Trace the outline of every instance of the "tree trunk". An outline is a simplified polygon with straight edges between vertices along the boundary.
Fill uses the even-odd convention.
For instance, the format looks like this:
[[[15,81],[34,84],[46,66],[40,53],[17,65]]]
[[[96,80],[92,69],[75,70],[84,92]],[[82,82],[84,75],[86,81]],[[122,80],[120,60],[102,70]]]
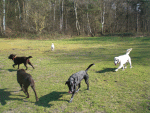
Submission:
[[[77,35],[80,35],[80,27],[77,15],[77,4],[76,0],[74,0],[74,7],[76,19],[76,23]]]
[[[54,9],[54,23],[55,21],[56,16],[55,18],[55,11],[56,13],[55,9],[56,11],[56,0],[55,0]]]
[[[104,29],[105,17],[105,4],[104,2],[103,11],[101,13],[101,18],[102,30],[102,35],[104,33]]]
[[[129,5],[128,0],[127,1],[127,32],[129,32]]]
[[[53,21],[53,31],[57,30],[55,28],[56,24],[55,26],[56,20],[56,0],[55,1],[53,5],[54,7],[54,12],[53,19],[54,23]]]
[[[60,31],[62,31],[63,25],[63,8],[64,0],[62,0],[62,5],[60,7]],[[60,2],[60,0],[59,0],[59,4]]]
[[[20,5],[18,0],[17,1],[19,13],[19,18],[21,29],[22,32],[22,27],[21,16]]]
[[[88,2],[87,4],[87,23],[88,21],[87,26],[88,30],[88,34],[89,36],[89,31],[90,33],[93,38],[93,35],[90,24],[89,20],[88,9]]]
[[[5,35],[6,34],[5,29],[6,31],[5,19],[5,0],[3,0],[3,34]]]

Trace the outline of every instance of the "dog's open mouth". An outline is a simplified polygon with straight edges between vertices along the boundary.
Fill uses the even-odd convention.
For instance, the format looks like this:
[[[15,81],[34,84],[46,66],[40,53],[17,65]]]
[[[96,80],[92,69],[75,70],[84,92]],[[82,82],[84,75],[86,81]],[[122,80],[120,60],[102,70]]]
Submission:
[[[68,91],[69,94],[72,94],[74,92]]]
[[[72,94],[71,90],[70,92],[69,90],[68,93]]]

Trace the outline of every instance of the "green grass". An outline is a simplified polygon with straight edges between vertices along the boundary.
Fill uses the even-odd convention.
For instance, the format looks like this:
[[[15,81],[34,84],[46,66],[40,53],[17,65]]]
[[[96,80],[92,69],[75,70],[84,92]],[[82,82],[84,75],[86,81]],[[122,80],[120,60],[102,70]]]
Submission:
[[[17,112],[28,112],[32,113],[37,112],[51,112],[55,113],[62,112],[68,112],[66,113],[75,112],[106,113],[145,113],[150,112],[150,67],[150,37],[110,37],[79,37],[70,39],[54,40],[38,40],[16,39],[0,39],[0,107],[0,113]],[[36,88],[37,94],[39,98],[39,102],[36,103],[34,93],[30,86],[29,89],[30,98],[28,99],[25,98],[25,94],[21,91],[18,83],[17,82],[16,75],[17,65],[16,68],[12,68],[13,61],[8,59],[8,57],[11,53],[16,54],[19,56],[34,56],[30,59],[35,68],[34,70],[29,64],[27,72],[31,74],[35,81]],[[67,102],[71,99],[71,95],[67,93],[69,88],[64,84],[72,74],[81,70],[85,70],[90,63],[95,63],[95,66],[91,67],[88,72],[89,76],[90,90],[86,90],[86,85],[83,80],[81,83],[81,88],[79,92],[75,94],[72,104]],[[132,61],[133,68],[131,70],[128,63],[127,70],[126,68],[123,72],[121,68],[118,72],[113,72],[119,65],[115,66],[113,62],[113,58],[120,55],[125,54],[127,48],[128,49],[132,47],[133,49],[130,54]],[[52,52],[50,49],[51,43],[55,43],[55,51]],[[25,69],[23,64],[19,67]]]

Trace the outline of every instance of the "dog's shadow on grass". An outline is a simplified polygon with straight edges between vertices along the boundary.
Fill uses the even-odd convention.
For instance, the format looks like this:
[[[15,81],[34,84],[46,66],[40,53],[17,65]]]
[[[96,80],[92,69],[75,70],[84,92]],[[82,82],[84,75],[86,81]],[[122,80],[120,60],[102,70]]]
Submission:
[[[18,70],[16,69],[4,69],[0,68],[0,71],[4,71],[8,70],[9,72],[13,72]]]
[[[60,92],[54,91],[50,93],[39,98],[39,101],[35,103],[36,105],[46,107],[50,107],[53,105],[48,103],[50,102],[53,101],[69,101],[67,100],[60,99],[63,95],[64,94],[66,93],[67,95],[67,92]]]
[[[8,69],[9,72],[13,72],[18,70],[17,69]]]
[[[102,69],[104,70],[96,71],[96,73],[100,73],[111,72],[115,72],[115,69],[117,68],[104,68]]]
[[[10,98],[10,95],[13,95],[10,93],[14,91],[7,91],[7,88],[4,89],[0,89],[0,101],[1,105],[5,105],[6,103],[6,101],[13,100],[21,100],[23,99],[15,98]]]

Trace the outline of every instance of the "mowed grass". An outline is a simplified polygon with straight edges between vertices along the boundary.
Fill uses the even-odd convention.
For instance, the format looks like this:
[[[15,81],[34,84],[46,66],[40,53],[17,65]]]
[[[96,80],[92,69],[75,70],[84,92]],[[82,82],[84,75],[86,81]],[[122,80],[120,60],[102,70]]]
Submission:
[[[65,112],[69,113],[74,112],[79,112],[83,113],[87,112],[94,113],[110,113],[114,112],[119,113],[145,113],[150,112],[150,44],[150,37],[82,37],[77,37],[77,38],[57,40],[38,40],[16,39],[0,39],[0,107],[0,113],[8,113],[27,112],[33,113],[37,112],[39,113],[48,112],[52,113]],[[34,70],[29,64],[27,73],[30,73],[35,81],[36,90],[39,98],[38,102],[35,101],[35,96],[33,90],[29,87],[30,98],[27,99],[25,95],[21,90],[16,77],[17,65],[14,69],[12,66],[14,61],[8,59],[8,56],[13,53],[21,56],[30,56],[34,57],[30,59],[35,68]],[[67,102],[71,99],[71,95],[67,93],[69,88],[64,84],[72,74],[82,70],[85,70],[91,63],[95,63],[95,66],[91,67],[88,72],[89,78],[90,90],[86,90],[87,87],[83,79],[81,83],[81,87],[79,92],[75,94],[72,104]],[[123,72],[121,68],[118,72],[113,72],[119,65],[115,66],[113,61],[114,57],[124,54],[128,48],[133,48],[130,54],[132,61],[133,68],[131,70],[128,63],[127,68]],[[51,43],[55,43],[55,50],[51,52]],[[25,69],[22,63],[19,67]]]

